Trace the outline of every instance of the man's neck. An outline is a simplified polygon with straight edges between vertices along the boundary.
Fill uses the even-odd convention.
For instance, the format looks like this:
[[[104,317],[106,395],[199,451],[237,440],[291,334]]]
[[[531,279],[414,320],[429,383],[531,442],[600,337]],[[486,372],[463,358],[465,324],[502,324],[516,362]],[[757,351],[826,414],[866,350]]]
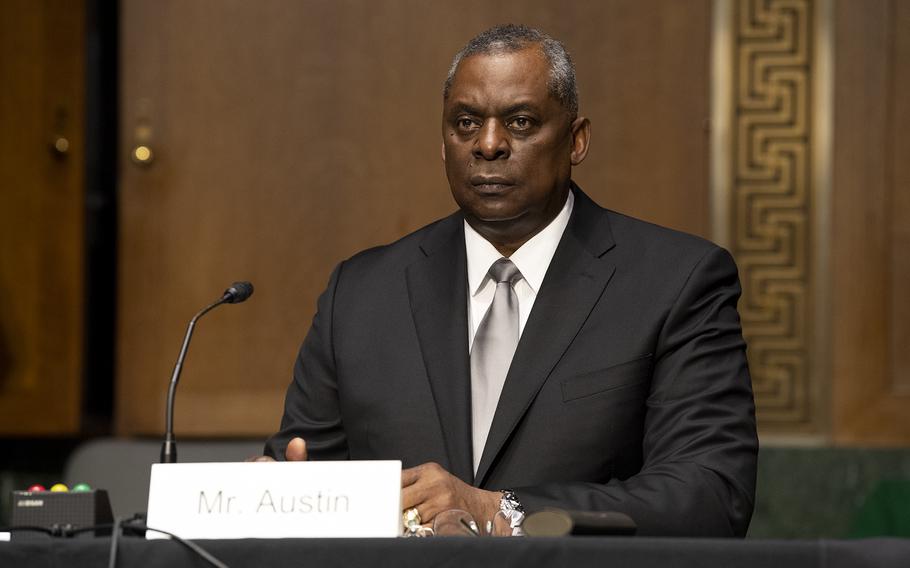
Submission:
[[[485,222],[465,216],[465,220],[471,227],[494,247],[502,256],[507,258],[535,236],[548,227],[564,208],[572,189],[568,189],[559,203],[559,207],[553,207],[552,212],[548,219],[530,230],[521,230],[521,221],[517,220],[494,223]]]

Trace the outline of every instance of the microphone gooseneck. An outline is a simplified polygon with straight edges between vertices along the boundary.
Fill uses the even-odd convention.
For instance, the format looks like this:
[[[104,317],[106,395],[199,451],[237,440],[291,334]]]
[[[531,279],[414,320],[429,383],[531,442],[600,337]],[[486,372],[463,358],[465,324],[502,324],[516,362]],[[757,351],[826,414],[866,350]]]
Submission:
[[[254,291],[251,282],[234,282],[223,294],[221,298],[199,311],[189,322],[183,341],[170,381],[167,395],[166,408],[166,429],[160,457],[160,463],[177,463],[177,452],[173,424],[173,414],[176,389],[196,323],[200,318],[213,309],[225,303],[241,303],[250,297]]]

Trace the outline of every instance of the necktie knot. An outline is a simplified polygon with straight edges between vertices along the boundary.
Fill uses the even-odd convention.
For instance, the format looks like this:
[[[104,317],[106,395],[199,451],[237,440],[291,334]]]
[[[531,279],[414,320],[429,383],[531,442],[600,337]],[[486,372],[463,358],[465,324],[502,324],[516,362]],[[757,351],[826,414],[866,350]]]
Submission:
[[[497,284],[502,283],[508,283],[512,286],[521,279],[522,275],[517,267],[512,261],[507,258],[501,258],[492,264],[489,270],[489,275]]]

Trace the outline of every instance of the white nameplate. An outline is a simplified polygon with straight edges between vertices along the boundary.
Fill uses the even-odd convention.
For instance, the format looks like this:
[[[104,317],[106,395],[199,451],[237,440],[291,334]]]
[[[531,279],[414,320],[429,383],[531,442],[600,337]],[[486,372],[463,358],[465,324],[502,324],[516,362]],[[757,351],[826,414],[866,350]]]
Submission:
[[[401,532],[400,482],[401,461],[337,461],[333,462],[262,462],[153,464],[151,471],[147,525],[173,533],[181,538],[198,539],[331,537],[398,537]],[[147,531],[147,538],[167,538],[163,534]]]

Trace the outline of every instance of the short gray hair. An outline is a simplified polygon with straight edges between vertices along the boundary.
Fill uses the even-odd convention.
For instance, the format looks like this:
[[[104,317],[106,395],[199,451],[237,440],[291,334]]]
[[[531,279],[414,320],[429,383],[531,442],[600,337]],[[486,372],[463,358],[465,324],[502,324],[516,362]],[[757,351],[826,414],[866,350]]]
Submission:
[[[569,113],[573,121],[578,115],[578,98],[574,63],[563,44],[540,30],[522,25],[510,24],[502,24],[489,29],[472,38],[454,57],[444,84],[443,97],[447,100],[459,64],[466,58],[477,55],[490,55],[516,52],[533,45],[538,46],[547,59],[550,67],[550,75],[548,81],[548,87],[551,93]]]

